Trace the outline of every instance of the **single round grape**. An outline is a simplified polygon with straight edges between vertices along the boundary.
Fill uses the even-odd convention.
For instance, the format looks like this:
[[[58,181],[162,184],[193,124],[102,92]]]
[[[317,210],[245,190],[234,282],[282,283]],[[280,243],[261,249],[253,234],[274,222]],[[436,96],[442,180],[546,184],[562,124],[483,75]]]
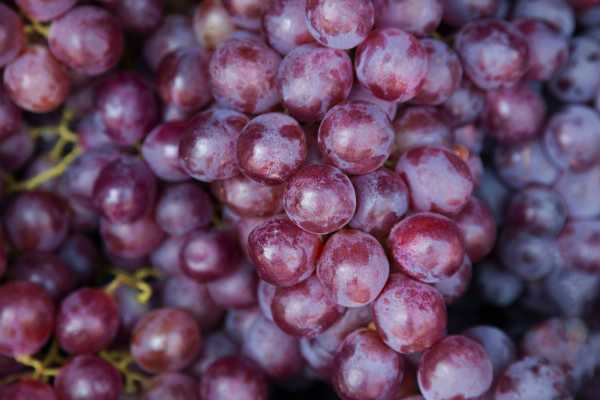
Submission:
[[[63,300],[60,306],[56,322],[56,334],[61,348],[71,354],[95,353],[108,347],[116,335],[119,324],[118,307],[114,299],[102,289],[85,288],[75,291]]]
[[[453,218],[462,235],[464,241],[466,253],[473,262],[479,262],[492,251],[496,240],[496,223],[489,207],[482,201],[476,197],[472,197],[465,207],[458,215]]]
[[[240,170],[248,177],[258,182],[268,185],[277,185],[285,182],[300,168],[307,156],[307,149],[306,136],[303,130],[296,120],[286,114],[278,113],[267,113],[254,118],[245,126],[237,140],[237,158]]]
[[[306,23],[309,33],[320,43],[325,46],[338,49],[351,49],[363,42],[371,30],[374,24],[375,13],[373,5],[371,1],[356,0],[306,0]]]
[[[569,202],[565,202],[561,196],[560,185],[561,179],[559,181],[557,190],[542,186],[532,186],[524,189],[513,196],[506,211],[506,217],[508,224],[522,228],[533,234],[554,236],[559,234],[566,222]]]
[[[157,84],[160,95],[164,102],[174,105],[185,112],[193,112],[201,109],[210,103],[212,99],[208,69],[208,57],[200,47],[191,47],[174,51],[165,56],[159,65],[157,72]]]
[[[257,371],[253,364],[244,358],[235,356],[218,358],[206,371],[199,385],[198,391],[202,399],[209,400],[267,400],[268,396],[268,386],[265,378],[260,371]]]
[[[405,102],[416,96],[418,92],[418,88],[426,77],[428,70],[428,56],[426,50],[414,36],[398,29],[390,28],[372,31],[365,41],[357,48],[355,58],[355,68],[358,81],[376,96],[387,101]]]
[[[444,8],[443,21],[454,27],[461,27],[471,21],[496,16],[499,10],[500,4],[500,0],[443,0]]]
[[[547,81],[562,68],[568,60],[569,56],[568,38],[544,22],[536,18],[523,18],[514,22],[515,26],[521,33],[527,42],[528,46],[529,61],[529,69],[526,75],[527,79]]]
[[[292,377],[302,369],[303,365],[303,361],[299,349],[298,340],[292,336],[287,335],[272,322],[260,315],[253,320],[243,338],[242,354],[250,359],[255,363],[270,377],[278,380],[282,380]]]
[[[488,90],[511,86],[518,82],[527,73],[528,63],[528,49],[527,42],[517,29],[507,22],[495,19],[472,21],[461,28],[455,38],[455,48],[461,58],[466,75],[481,89]]]
[[[226,308],[247,308],[257,305],[257,292],[258,278],[254,267],[250,264],[242,264],[237,270],[219,279],[209,282],[207,286],[210,295],[215,301],[217,305]]]
[[[10,357],[26,355],[31,355],[39,351],[47,342],[52,335],[55,322],[55,310],[53,301],[42,287],[30,282],[9,282],[0,286],[0,354]]]
[[[4,385],[0,390],[0,400],[57,400],[55,392],[51,386],[43,382],[31,379],[22,379],[17,382]]]
[[[180,254],[183,272],[188,276],[200,282],[204,282],[214,280],[223,277],[234,270],[239,259],[237,244],[230,233],[226,231],[202,231],[198,230],[189,235],[181,250]]]
[[[79,73],[87,75],[99,75],[107,71],[117,64],[123,52],[124,44],[124,39],[122,31],[116,18],[102,8],[93,6],[79,6],[72,9],[64,15],[53,22],[48,35],[48,43],[53,55],[61,62]]]
[[[146,41],[143,49],[144,57],[148,65],[154,70],[158,67],[163,58],[169,54],[179,49],[192,47],[198,44],[194,35],[190,18],[182,15],[172,14],[166,16],[162,23]]]
[[[395,134],[395,142],[393,152],[395,159],[410,149],[421,146],[436,146],[450,148],[452,139],[449,127],[444,120],[443,116],[435,107],[408,107],[403,109],[393,123]]]
[[[521,143],[504,146],[497,146],[494,155],[494,163],[498,174],[504,183],[513,188],[519,189],[532,184],[552,185],[557,179],[559,175],[559,170],[549,159],[539,140],[532,140]]]
[[[279,213],[282,207],[282,200],[284,189],[284,185],[270,186],[259,183],[242,175],[240,175],[229,179],[213,182],[211,186],[213,192],[220,201],[242,216],[247,217],[259,217],[273,215]]]
[[[510,88],[504,88],[488,92],[486,96],[486,119],[489,129],[488,134],[500,142],[505,143],[512,143],[529,140],[537,136],[545,120],[546,109],[544,100],[540,94],[525,84]]]
[[[600,215],[600,205],[597,200],[598,185],[600,181],[600,165],[596,164],[587,170],[582,172],[564,171],[555,183],[554,188],[563,201],[569,217],[577,219],[585,219],[594,218]],[[554,221],[559,223],[561,219]]]
[[[257,294],[258,303],[261,313],[262,311],[263,316],[272,321],[273,319],[271,307],[273,298],[274,297],[277,286],[271,284],[261,279],[258,281]]]
[[[600,115],[592,108],[580,105],[572,105],[553,115],[548,122],[544,135],[545,148],[551,160],[557,164],[561,169],[583,170],[588,168],[595,163],[600,155]]]
[[[468,165],[459,157],[450,151],[445,149],[425,146],[410,149],[402,155],[396,166],[396,171],[401,175],[408,185],[411,197],[411,204],[414,209],[420,211],[433,211],[451,215],[459,213],[466,205],[474,188],[474,183]]]
[[[59,247],[65,238],[69,228],[69,211],[65,202],[58,196],[50,192],[34,190],[20,193],[11,201],[5,211],[4,218],[5,229],[12,244],[21,251],[52,251]]]
[[[281,93],[283,104],[291,115],[301,121],[308,122],[314,122],[322,119],[330,108],[347,99],[352,88],[353,80],[353,68],[351,60],[345,51],[337,49],[326,48],[316,44],[306,44],[295,48],[288,53],[280,64],[277,76],[278,85]]]
[[[228,336],[241,345],[245,339],[247,335],[254,323],[261,315],[260,311],[256,306],[251,308],[243,309],[231,309],[227,311],[224,325],[224,329]]]
[[[500,376],[509,364],[516,360],[517,351],[514,344],[509,336],[501,330],[493,326],[483,325],[479,325],[470,328],[463,332],[463,335],[478,342],[484,349],[490,358],[493,366],[494,377],[496,378]]]
[[[154,93],[148,84],[136,74],[129,72],[119,72],[100,82],[97,98],[97,107],[107,128],[107,133],[111,139],[123,145],[132,145],[143,139],[156,123],[158,118],[158,105]]]
[[[257,272],[261,279],[273,285],[280,286],[292,286],[297,284],[311,276],[316,266],[317,258],[321,251],[322,245],[320,237],[315,234],[307,232],[301,229],[285,217],[277,217],[260,224],[254,228],[248,237],[248,247],[250,256],[256,266]]]
[[[497,382],[494,397],[495,400],[499,400],[550,399],[570,398],[565,375],[559,368],[542,359],[534,357],[526,357],[509,365]]]
[[[418,369],[418,380],[421,391],[428,400],[442,400],[454,398],[473,398],[484,394],[490,389],[493,379],[493,369],[492,362],[482,346],[475,341],[464,336],[457,335],[444,338],[423,354]]]
[[[580,103],[592,100],[595,96],[600,86],[600,76],[596,73],[600,67],[600,43],[593,38],[584,36],[579,36],[572,39],[569,43],[569,59],[565,66],[556,73],[550,81],[548,86],[551,93],[561,101],[571,103]]]
[[[553,271],[561,262],[555,240],[552,238],[547,238],[540,236],[534,236],[522,230],[516,228],[504,230],[498,242],[498,252],[504,266],[509,270],[515,273],[525,280],[532,281],[539,280]]]
[[[455,127],[474,122],[484,111],[486,104],[484,92],[471,83],[468,79],[463,79],[461,84],[441,107],[448,123],[453,127]]]
[[[164,231],[171,235],[177,236],[185,234],[194,230],[194,229],[207,227],[211,224],[213,216],[213,205],[210,197],[198,184],[191,183],[181,183],[172,185],[165,188],[159,197],[156,206],[156,221]]]
[[[54,388],[59,399],[64,400],[85,400],[89,399],[100,400],[119,400],[123,385],[121,376],[115,367],[97,356],[89,354],[90,355],[79,355],[68,361],[65,365],[61,367],[59,373],[54,382]]]
[[[379,297],[371,304],[373,320],[382,339],[390,348],[400,353],[412,353],[422,351],[430,347],[445,335],[447,319],[446,308],[444,299],[439,291],[430,285],[413,280],[401,273],[391,274],[389,280]]]
[[[368,89],[359,84],[355,82],[348,98],[348,101],[353,102],[365,102],[379,107],[383,111],[387,114],[388,118],[393,121],[396,116],[398,106],[396,102],[384,100],[377,97]]]
[[[25,39],[23,23],[16,12],[6,5],[2,4],[0,7],[0,67],[2,67],[14,60],[23,48],[25,43]]]
[[[7,276],[10,280],[19,281],[26,281],[34,283],[42,287],[50,296],[53,300],[58,301],[74,289],[75,285],[72,273],[68,266],[56,255],[52,253],[40,252],[28,252],[21,255],[11,263]]]
[[[238,344],[233,341],[224,331],[216,331],[206,336],[204,348],[200,356],[190,370],[194,377],[201,378],[209,367],[216,361],[224,357],[231,356],[235,356],[239,351]]]
[[[190,376],[179,373],[166,373],[157,376],[150,380],[143,393],[142,400],[199,400],[196,381]]]
[[[444,42],[434,39],[422,39],[420,43],[427,54],[428,60],[427,73],[417,89],[417,94],[412,100],[415,104],[436,105],[444,104],[460,86],[462,79],[463,71],[461,63],[456,52],[449,47]]]
[[[266,2],[261,0],[223,0],[223,4],[231,16],[235,24],[242,28],[249,30],[259,30],[261,26],[262,17],[271,7],[270,2]]]
[[[151,131],[146,137],[141,147],[141,152],[145,161],[155,175],[160,179],[172,182],[177,182],[186,180],[190,177],[185,171],[181,163],[179,156],[179,144],[187,129],[187,123],[182,121],[173,121],[159,125]]]
[[[420,36],[425,36],[434,32],[438,27],[441,21],[443,13],[443,0],[374,0],[373,3],[375,8],[376,26],[380,28],[393,27]]]
[[[333,232],[341,228],[351,220],[356,208],[356,197],[354,188],[349,178],[337,168],[331,166],[313,164],[302,167],[297,174],[290,179],[285,190],[283,202],[284,209],[289,218],[302,229],[312,233],[325,234]]]
[[[403,378],[404,370],[404,361],[402,357],[384,344],[375,331],[364,329],[360,329],[347,336],[340,346],[334,362],[333,384],[340,397],[346,399],[376,399],[385,398],[393,393]]]
[[[455,273],[449,277],[441,280],[434,284],[434,286],[442,295],[447,305],[453,303],[465,294],[469,287],[472,276],[472,263],[468,256],[465,256],[461,265]]]
[[[77,0],[54,0],[50,1],[46,0],[16,0],[15,3],[29,19],[44,22],[52,20],[62,15],[74,6],[77,2]]]
[[[267,39],[271,47],[283,55],[287,54],[295,48],[304,44],[311,43],[315,41],[309,32],[305,22],[305,12],[306,0],[274,0],[263,16],[263,27]]]
[[[144,370],[151,373],[175,372],[189,365],[196,357],[200,350],[202,343],[202,336],[199,330],[197,323],[189,313],[185,311],[171,308],[160,308],[147,313],[136,325],[133,332],[131,342],[131,353],[137,365]]]
[[[214,96],[219,103],[239,111],[252,114],[262,113],[272,108],[280,102],[280,95],[277,88],[277,72],[281,59],[277,53],[258,41],[240,38],[231,38],[219,45],[212,55],[209,65],[210,82]]]
[[[181,267],[180,252],[187,238],[188,235],[176,236],[167,236],[150,255],[150,262],[152,266],[167,277],[183,275]]]
[[[21,54],[5,67],[4,74],[4,85],[12,100],[21,108],[34,113],[45,113],[55,110],[65,101],[71,87],[70,78],[66,70],[52,55],[46,46],[38,45],[32,45],[20,53]]]
[[[161,291],[161,304],[165,307],[175,308],[184,310],[190,313],[200,326],[203,331],[207,331],[213,329],[218,326],[222,319],[225,311],[219,306],[218,306],[210,295],[207,286],[185,276],[180,275],[170,277],[165,281]]]
[[[150,254],[163,241],[164,233],[156,223],[152,215],[148,214],[135,221],[130,223],[114,223],[102,218],[100,225],[100,235],[108,252],[120,257],[128,259],[134,259],[144,257]]]
[[[516,19],[521,18],[533,18],[543,21],[557,30],[562,34],[567,37],[573,34],[575,27],[575,16],[573,10],[565,0],[519,0],[514,6],[512,13],[512,17]]]
[[[383,168],[368,174],[351,178],[356,192],[357,203],[356,212],[349,224],[350,227],[364,231],[378,238],[385,238],[391,229],[408,211],[408,189],[401,177],[387,169]]]
[[[138,33],[149,33],[156,29],[161,23],[165,6],[165,0],[121,0],[116,3],[116,14],[125,29]]]
[[[371,303],[379,294],[387,281],[389,274],[389,263],[383,248],[374,237],[360,230],[339,230],[327,240],[319,258],[317,268],[317,275],[326,292],[338,305],[346,307],[359,307]]]
[[[179,147],[179,157],[182,168],[193,178],[206,182],[231,178],[235,177],[238,173],[237,158],[234,149],[241,131],[249,120],[244,114],[231,110],[215,108],[197,115],[187,122],[187,128],[180,140]]]
[[[93,194],[93,203],[106,219],[114,223],[126,223],[135,221],[142,217],[152,207],[157,189],[157,182],[151,170],[143,160],[132,156],[123,156],[118,159],[106,165],[99,174],[94,185]]]
[[[596,220],[584,220],[568,222],[558,238],[558,246],[563,260],[565,264],[582,271],[597,274],[600,270],[600,259],[598,254],[600,237],[600,223]]]
[[[318,135],[319,148],[324,158],[329,162],[349,174],[363,175],[374,171],[382,166],[390,154],[394,136],[394,132],[388,117],[379,107],[368,103],[360,102],[350,102],[333,107],[325,116],[320,125]]]
[[[500,307],[506,307],[514,303],[521,295],[524,288],[524,284],[522,279],[512,272],[501,269],[494,263],[485,263],[478,266],[478,285],[482,298],[487,302]]]
[[[234,23],[232,18],[223,5],[221,0],[210,0],[201,2],[195,9],[193,17],[193,27],[195,36],[202,47],[209,50],[214,50],[217,46],[228,38],[234,32],[235,28]]]

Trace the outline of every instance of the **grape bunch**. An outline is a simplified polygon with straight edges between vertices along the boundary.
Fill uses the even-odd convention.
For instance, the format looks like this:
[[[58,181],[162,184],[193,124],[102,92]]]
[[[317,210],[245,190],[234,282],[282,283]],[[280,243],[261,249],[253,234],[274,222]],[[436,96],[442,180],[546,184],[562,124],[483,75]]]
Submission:
[[[600,400],[600,0],[5,0],[0,9],[0,400],[276,400],[280,399],[353,400]]]

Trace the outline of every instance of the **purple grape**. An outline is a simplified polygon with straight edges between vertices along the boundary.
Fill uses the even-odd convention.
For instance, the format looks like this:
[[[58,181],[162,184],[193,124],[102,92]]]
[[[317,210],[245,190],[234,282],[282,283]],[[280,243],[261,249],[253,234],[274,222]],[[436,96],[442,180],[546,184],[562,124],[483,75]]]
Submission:
[[[38,252],[28,252],[21,255],[11,263],[7,276],[10,280],[19,281],[25,281],[37,284],[47,292],[53,300],[59,301],[75,287],[73,277],[70,269],[58,256],[52,253]]]
[[[177,50],[192,47],[197,45],[193,30],[191,21],[188,17],[180,15],[173,14],[165,17],[162,23],[146,41],[144,47],[144,58],[150,67],[155,70],[166,55]]]
[[[430,107],[405,107],[399,114],[393,123],[395,134],[394,156],[398,157],[410,149],[421,146],[433,146],[450,148],[452,140],[450,129],[444,120],[443,116],[436,108]]]
[[[465,256],[461,265],[457,271],[454,274],[447,278],[442,279],[433,285],[442,295],[447,304],[451,304],[453,303],[465,294],[470,284],[472,276],[472,263],[468,256]]]
[[[524,288],[524,283],[517,275],[504,269],[500,269],[495,263],[486,263],[479,266],[478,283],[482,298],[487,302],[500,307],[507,307],[516,301],[522,293]]]
[[[227,311],[224,325],[224,329],[228,336],[232,338],[236,343],[241,345],[256,320],[261,316],[261,311],[256,307],[243,309],[232,309]]]
[[[296,48],[304,44],[311,43],[315,41],[309,32],[305,20],[305,12],[306,0],[274,0],[263,16],[263,28],[270,46],[283,55],[287,54]]]
[[[139,33],[149,33],[156,29],[161,23],[165,6],[165,0],[119,0],[116,5],[116,13],[125,29]]]
[[[369,90],[358,83],[355,83],[353,86],[347,101],[354,102],[365,102],[379,107],[383,111],[387,114],[388,118],[393,121],[396,116],[398,106],[396,102],[383,100],[377,97]]]
[[[0,68],[13,61],[24,47],[25,39],[23,24],[17,13],[7,6],[5,5],[0,5]]]
[[[61,368],[59,373],[54,382],[54,388],[59,399],[63,400],[83,400],[87,399],[102,400],[118,400],[122,389],[122,379],[119,373],[112,365],[100,358],[91,354],[89,355],[80,355],[73,358]]]
[[[374,0],[373,2],[375,9],[376,25],[381,28],[391,27],[400,29],[419,36],[425,36],[434,32],[438,27],[441,21],[443,13],[443,0]]]
[[[74,287],[79,287],[90,283],[100,269],[100,256],[95,242],[88,237],[81,234],[71,234],[65,241],[59,250],[59,256],[72,272],[75,285]]]
[[[457,88],[447,101],[442,105],[442,109],[450,125],[454,127],[474,122],[484,110],[486,104],[484,92],[479,89],[467,79],[463,79],[461,86]]]
[[[494,377],[497,378],[502,374],[506,367],[516,360],[517,351],[514,344],[509,336],[504,332],[496,327],[485,325],[479,325],[467,329],[463,334],[467,337],[476,341],[482,346],[490,358],[493,366]]]
[[[598,244],[600,237],[600,223],[596,220],[585,220],[581,221],[574,221],[568,222],[558,238],[558,245],[562,258],[566,265],[582,271],[597,274],[600,269],[600,264],[598,256]]]
[[[219,279],[209,282],[207,286],[210,295],[215,301],[217,305],[226,308],[247,308],[257,305],[257,291],[258,279],[254,267],[250,264],[242,264],[237,270]]]
[[[454,218],[455,222],[462,234],[464,240],[466,255],[474,262],[479,262],[492,251],[496,240],[496,223],[491,211],[484,202],[475,197],[471,197],[465,208]]]
[[[538,140],[533,140],[513,145],[495,147],[494,162],[498,174],[505,184],[516,189],[520,189],[532,184],[551,185],[557,180],[559,173],[558,168],[550,161],[541,144]]]
[[[559,368],[542,359],[534,357],[526,357],[509,365],[496,384],[494,399],[499,400],[545,399],[569,399],[566,378]]]
[[[156,223],[152,215],[147,215],[131,223],[112,223],[106,219],[102,219],[100,225],[100,234],[105,247],[108,252],[120,257],[128,259],[134,259],[144,257],[150,254],[161,242],[165,234]]]
[[[564,171],[556,182],[554,188],[558,194],[562,197],[567,210],[568,216],[575,219],[583,219],[594,218],[600,215],[600,205],[597,201],[597,196],[598,182],[600,182],[600,165],[593,165],[590,169],[580,172]]]
[[[231,16],[235,24],[242,28],[249,30],[260,30],[262,18],[270,7],[270,2],[265,2],[261,0],[223,0],[223,4]]]
[[[26,379],[23,379],[16,382],[4,385],[4,387],[0,388],[0,400],[57,400],[56,394],[52,387],[45,383],[39,381]]]
[[[155,175],[160,179],[172,182],[177,182],[186,180],[190,177],[185,171],[179,157],[179,144],[187,129],[187,123],[182,121],[173,121],[159,125],[152,130],[145,138],[141,148],[141,152],[145,161]]]
[[[42,22],[50,21],[60,16],[66,12],[76,4],[78,0],[58,0],[54,1],[40,0],[16,0],[15,2],[24,14],[32,20],[36,20]]]
[[[221,278],[234,270],[239,259],[237,245],[228,231],[199,231],[194,232],[188,236],[181,250],[180,256],[183,273],[199,282],[205,282]]]
[[[444,8],[443,21],[454,27],[461,27],[472,21],[484,18],[494,17],[498,13],[500,5],[500,0],[443,0]]]
[[[200,378],[204,375],[207,369],[216,361],[224,357],[236,355],[239,351],[238,346],[224,331],[216,331],[206,336],[205,343],[203,350],[190,371],[195,377]]]
[[[152,253],[150,256],[151,265],[161,273],[169,277],[174,276],[178,276],[183,274],[181,267],[180,252],[187,238],[187,234],[182,236],[172,236],[166,237]]]
[[[258,304],[263,316],[272,321],[273,319],[272,312],[271,308],[273,299],[277,288],[277,286],[271,284],[263,280],[259,280],[257,288],[257,294]]]
[[[203,228],[207,227],[211,224],[213,215],[213,205],[210,197],[200,186],[190,182],[171,185],[164,188],[157,201],[155,214],[156,216],[156,221],[164,231],[171,235],[176,236],[188,233],[198,228]]]
[[[532,281],[539,280],[553,271],[557,266],[561,262],[555,239],[531,235],[525,231],[515,228],[505,230],[500,237],[498,243],[498,252],[505,267],[525,280]]]
[[[143,400],[199,400],[196,381],[192,378],[186,375],[179,373],[166,373],[154,377],[148,384],[144,391]]]
[[[201,380],[198,391],[202,399],[211,400],[267,400],[268,396],[268,386],[265,378],[260,372],[256,370],[253,364],[244,358],[233,356],[219,358],[207,369]]]
[[[244,176],[240,175],[229,179],[213,182],[211,186],[213,192],[218,199],[224,204],[240,215],[246,217],[260,217],[273,215],[279,213],[282,208],[282,200],[284,189],[284,185],[272,186],[265,185],[257,182]]]
[[[544,22],[561,32],[564,36],[568,36],[572,35],[575,29],[575,16],[573,10],[565,0],[518,0],[512,11],[512,15],[514,19],[523,18],[534,18]]]
[[[560,179],[556,190],[542,186],[532,186],[524,189],[513,196],[506,211],[506,218],[508,224],[522,228],[533,234],[555,236],[559,234],[566,222],[569,202],[564,200],[561,196],[560,187]]]

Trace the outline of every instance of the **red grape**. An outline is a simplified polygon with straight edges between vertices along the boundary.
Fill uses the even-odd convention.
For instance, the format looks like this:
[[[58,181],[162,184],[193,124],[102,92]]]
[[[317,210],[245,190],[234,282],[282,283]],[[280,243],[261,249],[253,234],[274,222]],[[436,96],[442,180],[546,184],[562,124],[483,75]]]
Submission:
[[[157,177],[163,180],[168,181],[175,182],[187,180],[189,176],[185,171],[180,161],[179,154],[179,144],[181,139],[185,133],[188,125],[182,121],[173,121],[159,125],[151,131],[145,138],[141,148],[142,155],[148,166]]]
[[[518,0],[512,11],[513,18],[534,18],[543,21],[554,28],[561,32],[564,36],[568,36],[572,35],[575,29],[575,16],[573,10],[565,0]]]
[[[273,298],[274,297],[277,286],[271,284],[263,280],[259,280],[257,289],[257,293],[258,303],[263,316],[272,321],[273,319],[271,307]]]
[[[224,231],[202,231],[198,230],[189,235],[180,252],[183,273],[200,282],[205,282],[221,278],[233,271],[236,266],[239,259],[237,245],[234,241],[230,232]]]
[[[193,183],[181,183],[165,187],[158,199],[156,206],[156,221],[164,231],[171,235],[177,236],[185,234],[194,230],[194,229],[207,227],[211,224],[213,216],[213,207],[211,198],[200,186]]]
[[[252,30],[260,30],[263,15],[270,7],[270,1],[254,0],[223,0],[224,5],[231,16],[235,24],[245,29]]]
[[[112,365],[100,358],[91,354],[77,356],[68,361],[60,370],[58,375],[55,380],[54,385],[55,390],[59,399],[64,400],[83,400],[87,399],[102,400],[117,400],[120,396],[122,389],[122,379],[119,373]]]
[[[484,92],[479,89],[467,79],[463,79],[462,83],[442,106],[442,109],[449,123],[454,127],[473,122],[477,119],[484,110],[486,104]]]
[[[475,197],[471,197],[464,209],[454,218],[454,220],[462,234],[464,240],[466,253],[473,262],[479,262],[492,251],[496,240],[496,223],[490,209],[486,205],[484,202]]]
[[[308,31],[305,21],[305,10],[306,0],[274,0],[263,16],[263,27],[268,41],[271,46],[281,54],[286,55],[295,48],[301,45],[314,42],[313,38]]]
[[[77,0],[16,0],[15,2],[17,5],[30,19],[42,22],[53,20],[66,12],[76,4]]]
[[[567,218],[567,207],[570,203],[561,197],[560,184],[560,180],[556,191],[550,188],[542,186],[532,186],[524,189],[513,196],[506,211],[506,216],[508,224],[522,228],[533,234],[554,236],[558,235],[564,226]],[[580,207],[582,203],[577,202],[577,206]]]
[[[206,49],[212,50],[231,35],[235,28],[232,18],[223,5],[221,0],[208,0],[200,3],[195,9],[193,17],[193,29],[198,42]]]
[[[163,22],[146,41],[144,47],[144,57],[149,66],[155,70],[166,55],[179,49],[191,47],[197,45],[196,39],[193,32],[191,21],[188,17],[180,15],[173,14],[165,17]]]
[[[0,68],[13,61],[20,52],[24,46],[25,38],[23,24],[17,13],[7,6],[3,4],[0,4]]]
[[[215,331],[206,337],[204,348],[200,356],[196,361],[192,368],[192,374],[196,377],[201,378],[206,371],[214,362],[223,357],[236,355],[239,351],[238,346],[224,331]]]
[[[116,13],[120,20],[122,25],[127,29],[139,33],[147,33],[151,32],[158,27],[161,22],[163,15],[163,10],[165,6],[165,0],[119,0],[116,5]]]
[[[199,400],[199,396],[197,392],[197,384],[194,379],[186,375],[178,373],[166,373],[154,377],[148,384],[144,391],[143,400]]]
[[[209,400],[267,400],[268,396],[268,387],[265,377],[247,360],[243,358],[234,356],[219,358],[207,369],[201,380],[198,391],[202,399]]]
[[[214,194],[222,203],[228,206],[241,216],[248,217],[259,217],[273,215],[279,213],[282,208],[282,198],[284,190],[284,185],[272,186],[265,185],[241,175],[231,178],[214,182],[211,186]]]
[[[379,27],[391,27],[400,29],[420,36],[424,36],[433,33],[438,27],[441,21],[443,12],[443,0],[373,0],[376,14],[376,25]]]
[[[415,147],[426,146],[450,147],[452,140],[451,133],[449,127],[445,122],[442,114],[434,107],[420,107],[407,107],[403,109],[395,120],[393,124],[395,132],[395,139],[394,154],[396,157]]]
[[[225,308],[247,308],[257,305],[257,291],[258,279],[254,267],[249,264],[242,264],[237,270],[219,279],[209,282],[207,286],[210,296],[215,300],[216,304]]]
[[[130,223],[112,223],[106,219],[102,219],[100,225],[100,234],[107,251],[117,256],[129,259],[134,259],[147,256],[160,244],[165,234],[156,223],[151,214],[146,214],[142,218]]]
[[[494,399],[499,400],[548,399],[569,399],[566,378],[559,368],[542,359],[534,357],[527,357],[510,364],[496,384]]]
[[[52,299],[56,301],[60,300],[74,288],[75,284],[72,272],[66,264],[56,255],[52,253],[38,252],[28,252],[21,255],[11,263],[7,276],[10,280],[19,281],[28,281],[39,285],[49,294]]]
[[[479,325],[468,329],[462,334],[478,342],[484,349],[490,358],[493,366],[494,377],[496,378],[500,376],[509,364],[515,361],[517,352],[514,344],[509,336],[504,332],[496,327],[485,325]]]
[[[390,120],[394,120],[396,116],[397,111],[398,107],[397,103],[393,101],[389,101],[381,99],[375,96],[370,90],[355,82],[348,98],[348,101],[355,102],[364,102],[378,106],[381,110],[385,112]]]
[[[52,387],[45,383],[36,380],[22,379],[20,381],[4,385],[4,387],[0,388],[0,400],[57,400],[56,394]]]
[[[447,304],[451,304],[464,295],[468,288],[472,277],[472,263],[468,256],[465,256],[459,269],[451,276],[443,279],[434,284],[435,287],[442,295]]]
[[[456,27],[461,27],[469,22],[477,19],[495,16],[499,9],[500,0],[443,0],[444,6],[444,11],[443,20],[450,25]]]

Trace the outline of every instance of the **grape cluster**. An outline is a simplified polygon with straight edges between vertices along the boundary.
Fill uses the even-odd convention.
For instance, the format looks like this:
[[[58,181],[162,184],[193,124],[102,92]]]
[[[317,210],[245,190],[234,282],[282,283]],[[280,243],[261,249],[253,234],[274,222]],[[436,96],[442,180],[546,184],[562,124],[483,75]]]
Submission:
[[[0,11],[0,400],[266,400],[270,399],[419,400],[600,400],[600,0],[35,0],[5,0]]]

